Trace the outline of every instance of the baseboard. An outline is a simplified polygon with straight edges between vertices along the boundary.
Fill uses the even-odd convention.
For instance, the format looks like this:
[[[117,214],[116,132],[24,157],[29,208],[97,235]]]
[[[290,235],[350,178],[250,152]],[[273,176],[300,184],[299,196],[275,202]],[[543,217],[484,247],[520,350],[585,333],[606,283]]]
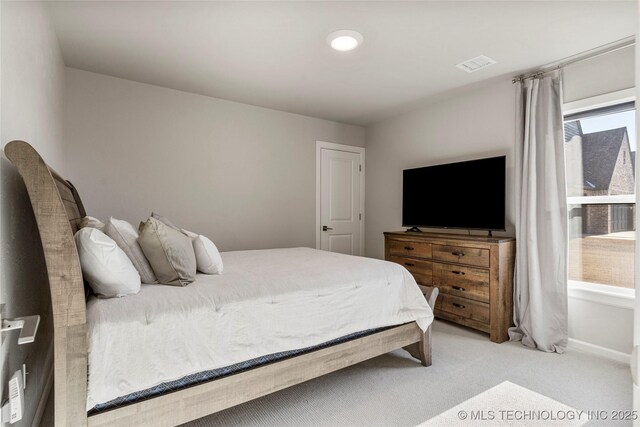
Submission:
[[[571,338],[568,339],[568,348],[595,355],[630,365],[631,358],[630,354],[625,353],[582,341]]]
[[[53,364],[53,342],[49,349],[47,356],[47,360],[50,360],[50,363],[47,363],[46,371],[47,371],[44,387],[32,422],[32,427],[40,427],[43,415],[53,388],[54,373]]]

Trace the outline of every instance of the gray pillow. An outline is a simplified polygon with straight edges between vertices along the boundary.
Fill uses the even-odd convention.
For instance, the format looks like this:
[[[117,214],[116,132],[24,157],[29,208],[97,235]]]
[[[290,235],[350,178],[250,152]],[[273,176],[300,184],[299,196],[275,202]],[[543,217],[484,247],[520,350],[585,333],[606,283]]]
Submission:
[[[103,232],[114,241],[125,253],[129,258],[138,272],[140,276],[142,283],[148,284],[157,282],[157,279],[150,264],[146,258],[140,246],[137,241],[138,234],[132,225],[126,221],[116,219],[111,217],[105,226]]]
[[[86,228],[86,227],[95,228],[99,230],[104,232],[105,224],[98,219],[90,216],[86,216],[81,219],[79,226],[79,229]]]
[[[168,219],[165,217],[154,212],[151,213],[151,218],[153,218],[174,229],[178,231],[180,231],[180,229],[176,226]]]
[[[159,283],[180,286],[184,286],[194,281],[196,274],[196,259],[192,239],[151,216],[141,227],[138,241],[157,278]]]

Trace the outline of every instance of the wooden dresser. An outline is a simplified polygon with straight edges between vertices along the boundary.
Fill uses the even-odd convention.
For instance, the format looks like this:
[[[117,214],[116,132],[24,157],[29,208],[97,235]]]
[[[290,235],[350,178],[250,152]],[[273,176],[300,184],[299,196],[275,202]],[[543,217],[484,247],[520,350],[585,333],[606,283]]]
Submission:
[[[491,341],[500,343],[508,340],[508,329],[511,325],[513,308],[512,295],[515,252],[515,239],[507,237],[468,236],[455,234],[408,232],[385,232],[385,259],[405,266],[413,275],[420,287],[424,290],[430,287],[438,287],[440,291],[435,310],[436,317],[470,327],[490,334]]]

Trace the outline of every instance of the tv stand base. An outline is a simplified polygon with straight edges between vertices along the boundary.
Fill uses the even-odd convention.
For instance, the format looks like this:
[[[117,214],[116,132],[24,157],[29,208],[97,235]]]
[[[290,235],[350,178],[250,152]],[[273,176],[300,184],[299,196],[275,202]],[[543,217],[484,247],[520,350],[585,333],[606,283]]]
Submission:
[[[419,229],[419,228],[414,226],[414,227],[411,228],[406,230],[406,232],[421,232],[423,231]]]

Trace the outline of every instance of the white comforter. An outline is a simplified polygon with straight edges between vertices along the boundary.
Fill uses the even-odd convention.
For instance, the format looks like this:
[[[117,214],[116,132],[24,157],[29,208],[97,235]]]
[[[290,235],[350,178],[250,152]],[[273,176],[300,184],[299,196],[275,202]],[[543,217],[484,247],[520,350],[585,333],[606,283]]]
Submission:
[[[314,346],[358,331],[416,321],[424,331],[433,321],[433,314],[410,273],[402,266],[384,261],[338,254],[306,248],[293,248],[222,253],[224,268],[223,275],[198,275],[197,281],[184,288],[160,285],[143,285],[139,294],[115,299],[90,299],[87,304],[87,318],[89,329],[89,375],[87,409],[110,400],[194,373],[226,366],[268,354]]]

